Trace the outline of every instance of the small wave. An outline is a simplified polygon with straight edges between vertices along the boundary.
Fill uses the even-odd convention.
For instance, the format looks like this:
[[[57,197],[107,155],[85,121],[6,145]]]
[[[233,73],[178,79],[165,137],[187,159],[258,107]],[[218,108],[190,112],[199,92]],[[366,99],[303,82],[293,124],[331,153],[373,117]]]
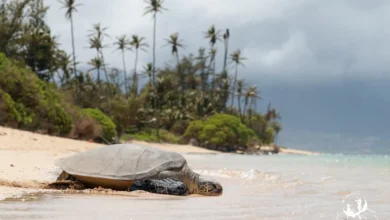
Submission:
[[[258,180],[275,181],[281,178],[277,175],[259,171],[255,169],[251,169],[247,171],[237,171],[225,169],[220,169],[222,170],[197,170],[195,171],[203,175],[218,177],[225,178],[235,178],[243,180],[251,180],[249,181]]]

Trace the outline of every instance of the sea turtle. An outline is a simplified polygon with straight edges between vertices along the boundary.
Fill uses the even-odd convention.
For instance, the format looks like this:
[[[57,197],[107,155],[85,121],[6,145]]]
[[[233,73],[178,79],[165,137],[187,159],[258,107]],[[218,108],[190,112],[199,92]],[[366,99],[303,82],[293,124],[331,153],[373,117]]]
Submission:
[[[215,181],[205,179],[190,169],[184,157],[178,153],[165,151],[136,144],[116,144],[97,148],[73,155],[56,161],[56,165],[60,167],[63,171],[58,177],[56,182],[49,184],[50,187],[59,188],[77,183],[78,186],[95,187],[101,187],[116,190],[127,190],[129,191],[142,190],[154,193],[176,195],[199,194],[209,196],[213,196],[222,195],[223,189],[221,185]]]

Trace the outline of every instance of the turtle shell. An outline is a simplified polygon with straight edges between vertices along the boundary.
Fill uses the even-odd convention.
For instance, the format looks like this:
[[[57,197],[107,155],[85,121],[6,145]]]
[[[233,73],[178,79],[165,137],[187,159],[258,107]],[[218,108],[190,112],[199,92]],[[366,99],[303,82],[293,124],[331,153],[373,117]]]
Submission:
[[[180,154],[173,152],[169,152],[136,144],[118,144],[116,145],[109,145],[73,155],[56,161],[56,165],[63,169],[66,172],[74,176],[81,177],[99,178],[108,180],[133,181],[151,177],[158,174],[159,172],[167,170],[180,170],[186,163],[185,158]]]

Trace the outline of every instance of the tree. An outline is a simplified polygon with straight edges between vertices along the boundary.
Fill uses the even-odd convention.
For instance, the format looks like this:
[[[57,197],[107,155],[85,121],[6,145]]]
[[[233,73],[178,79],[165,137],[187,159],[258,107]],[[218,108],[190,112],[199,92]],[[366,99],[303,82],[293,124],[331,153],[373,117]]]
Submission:
[[[166,10],[163,6],[164,0],[145,0],[143,1],[149,5],[145,8],[144,16],[146,14],[152,14],[154,22],[153,35],[153,62],[152,81],[154,88],[155,86],[156,68],[155,63],[156,65],[156,49],[155,51],[156,45],[156,27],[157,17],[157,13],[164,11],[162,10]]]
[[[128,43],[129,43],[126,35],[121,35],[123,36],[117,37],[117,41],[113,44],[117,46],[117,48],[116,49],[120,51],[121,51],[122,57],[123,66],[124,74],[124,80],[126,94],[129,90],[128,87],[127,78],[127,74],[125,58],[125,50],[128,49],[132,49],[128,47]]]
[[[100,71],[103,65],[103,62],[101,58],[100,57],[96,57],[92,59],[87,63],[93,67],[93,68],[88,71],[92,70],[96,70],[97,72],[97,82],[99,85],[101,81],[100,76]]]
[[[108,28],[106,27],[102,28],[100,24],[101,23],[98,23],[93,25],[93,29],[92,29],[88,31],[92,33],[87,36],[91,37],[89,39],[90,48],[92,49],[96,49],[98,58],[99,56],[102,63],[102,67],[105,74],[106,81],[109,82],[108,74],[104,57],[103,48],[107,47],[107,45],[103,45],[104,36],[105,37],[109,37],[109,36],[106,32]]]
[[[274,140],[274,144],[277,144],[278,136],[278,135],[282,129],[282,125],[277,121],[273,121],[270,126],[271,126],[271,127],[275,132]]]
[[[167,9],[162,6],[165,0],[145,0],[143,1],[149,5],[145,8],[144,16],[146,14],[152,14],[153,16],[154,23],[153,34],[153,67],[152,76],[153,92],[156,93],[156,48],[156,31],[157,13]],[[153,98],[154,108],[158,107],[157,106],[157,101],[155,97]],[[157,135],[158,138],[159,136],[159,127],[158,125],[156,129]],[[159,120],[159,117],[156,119]]]
[[[64,6],[61,8],[65,8],[66,9],[66,13],[65,14],[66,18],[70,20],[71,24],[71,34],[72,42],[73,60],[73,66],[74,76],[78,77],[77,76],[76,59],[75,41],[74,38],[74,32],[73,15],[76,11],[77,13],[77,7],[83,5],[81,4],[75,4],[76,0],[60,0],[60,3]]]
[[[230,33],[229,29],[226,29],[226,31],[223,36],[225,49],[224,57],[223,72],[224,72],[228,71],[226,70],[227,64],[228,46],[230,37]]]
[[[231,100],[231,108],[233,107],[234,103],[234,94],[236,86],[238,70],[238,66],[241,65],[245,67],[242,61],[248,59],[244,57],[241,57],[241,51],[239,49],[235,51],[230,55],[231,62],[234,63],[235,67],[235,74],[233,84],[233,92]]]
[[[243,113],[245,117],[245,114],[247,113],[247,109],[248,103],[250,107],[251,107],[253,103],[253,98],[260,98],[257,95],[257,87],[255,86],[250,86],[252,87],[248,87],[245,92],[244,107]]]
[[[140,37],[137,35],[132,35],[132,39],[130,43],[131,47],[135,49],[136,57],[135,55],[134,70],[132,80],[132,86],[131,88],[132,92],[131,92],[134,97],[138,94],[138,79],[137,70],[138,60],[139,50],[141,50],[145,52],[147,52],[145,48],[150,46],[148,44],[144,42],[145,40],[145,38],[144,37]]]
[[[182,44],[182,40],[179,39],[178,33],[175,33],[170,35],[169,39],[166,39],[167,43],[167,45],[171,45],[171,49],[172,55],[176,57],[176,59],[178,71],[179,79],[180,77],[181,88],[183,88],[184,82],[184,75],[181,73],[180,68],[180,60],[179,55],[178,48],[182,48],[185,46]]]
[[[241,121],[242,119],[242,113],[241,102],[241,98],[244,94],[243,95],[244,85],[244,80],[238,80],[237,83],[237,93],[238,109],[240,117]]]
[[[215,65],[215,58],[217,50],[217,48],[215,48],[215,44],[220,40],[220,31],[215,29],[217,28],[213,25],[205,32],[205,38],[208,39],[209,39],[210,47],[210,59],[209,68],[209,73],[211,72],[213,76],[212,88],[214,91],[215,87],[215,79],[216,81],[215,74],[215,66],[212,70],[212,65],[216,66]]]

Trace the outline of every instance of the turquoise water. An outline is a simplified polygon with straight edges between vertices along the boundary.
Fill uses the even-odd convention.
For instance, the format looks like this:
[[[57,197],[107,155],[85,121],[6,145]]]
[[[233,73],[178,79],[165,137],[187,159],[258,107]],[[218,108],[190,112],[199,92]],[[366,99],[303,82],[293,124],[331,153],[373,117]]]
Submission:
[[[43,195],[39,200],[27,201],[8,201],[0,202],[0,219],[84,219],[88,220],[107,219],[258,219],[289,220],[337,219],[337,214],[342,212],[346,207],[347,195],[353,195],[362,198],[368,203],[368,208],[376,212],[379,219],[390,219],[390,157],[382,155],[370,155],[366,156],[346,155],[299,156],[289,155],[257,156],[223,155],[206,155],[186,154],[185,156],[193,169],[201,174],[219,180],[224,187],[224,194],[220,197],[152,197],[146,193],[138,197],[123,196],[81,195]],[[365,212],[368,218],[370,213]]]

